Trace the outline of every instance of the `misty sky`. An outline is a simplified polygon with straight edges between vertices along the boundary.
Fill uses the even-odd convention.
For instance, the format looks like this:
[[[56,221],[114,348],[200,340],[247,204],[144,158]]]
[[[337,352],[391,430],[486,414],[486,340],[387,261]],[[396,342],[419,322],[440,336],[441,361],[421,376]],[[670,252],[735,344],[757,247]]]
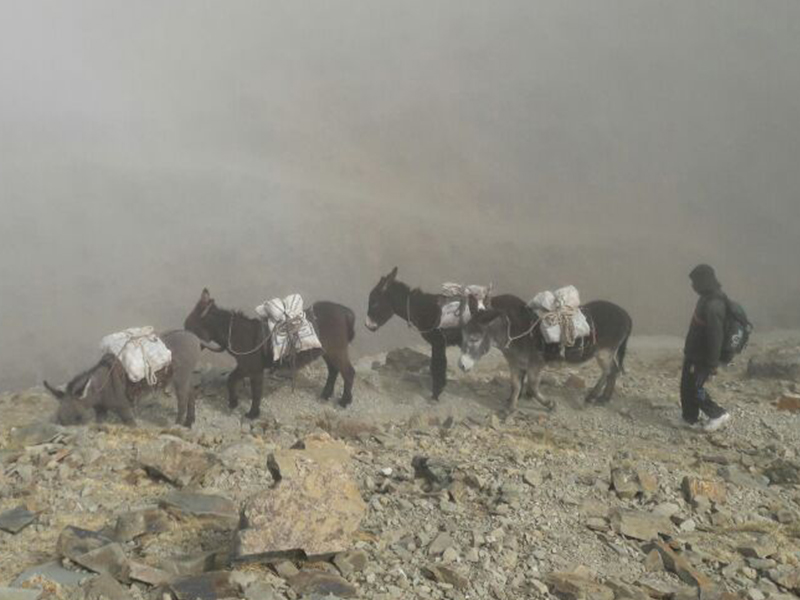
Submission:
[[[604,298],[623,304],[633,315],[636,333],[684,333],[694,300],[686,274],[698,262],[712,262],[728,292],[743,302],[760,328],[800,327],[800,3],[795,0],[654,0],[386,1],[49,2],[0,0],[0,389],[32,385],[44,376],[59,382],[97,359],[97,343],[104,334],[136,325],[179,327],[205,285],[221,305],[251,309],[263,299],[298,291],[308,299],[338,299],[364,316],[367,293],[381,274],[398,264],[401,280],[433,290],[444,280],[483,283],[529,298],[542,289],[575,283],[585,299]],[[359,327],[356,349],[362,353],[414,340],[398,320],[374,335]]]

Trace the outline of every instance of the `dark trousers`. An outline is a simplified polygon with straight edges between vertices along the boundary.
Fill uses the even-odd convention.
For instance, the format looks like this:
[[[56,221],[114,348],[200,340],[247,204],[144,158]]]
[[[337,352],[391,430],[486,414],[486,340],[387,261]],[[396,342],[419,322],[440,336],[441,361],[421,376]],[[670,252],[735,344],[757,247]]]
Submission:
[[[723,415],[726,411],[714,402],[704,387],[710,376],[709,369],[684,360],[681,382],[681,402],[683,419],[690,424],[698,421],[700,411],[713,419]]]

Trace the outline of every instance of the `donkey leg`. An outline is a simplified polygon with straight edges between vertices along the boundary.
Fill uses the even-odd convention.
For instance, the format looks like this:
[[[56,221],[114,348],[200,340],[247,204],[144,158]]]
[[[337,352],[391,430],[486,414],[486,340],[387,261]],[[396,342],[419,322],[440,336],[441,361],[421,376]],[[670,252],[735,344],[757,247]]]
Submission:
[[[260,417],[260,405],[262,396],[263,384],[263,371],[259,371],[249,376],[252,399],[251,407],[249,411],[246,415],[247,418],[254,419]]]
[[[551,400],[543,395],[540,390],[542,375],[544,368],[544,363],[535,363],[529,367],[527,379],[527,390],[529,397],[532,397],[538,401],[541,405],[550,410],[551,410],[555,407],[555,403]]]
[[[322,399],[326,400],[330,399],[333,394],[335,386],[335,383],[339,374],[339,369],[334,364],[331,358],[324,354],[323,358],[326,364],[328,371],[327,379],[321,395]]]
[[[105,421],[107,417],[108,411],[107,407],[99,405],[94,407],[96,422],[101,423]]]
[[[229,375],[227,379],[227,386],[229,406],[230,409],[235,409],[238,405],[238,400],[236,386],[243,378],[243,374],[238,365]]]
[[[593,388],[589,392],[586,397],[586,403],[591,403],[599,398],[606,386],[613,362],[613,356],[610,356],[608,350],[603,349],[597,352],[596,359],[601,371],[601,375]]]
[[[346,364],[341,365],[340,369],[344,382],[344,388],[342,396],[339,402],[340,407],[346,407],[352,403],[352,392],[355,376],[355,369],[350,363],[348,358]]]
[[[195,396],[194,391],[190,388],[187,393],[187,412],[185,425],[187,428],[191,428],[195,422],[196,418],[196,400]]]
[[[446,346],[443,342],[436,342],[432,344],[431,364],[432,384],[432,396],[434,400],[438,400],[446,385],[446,371],[447,367]]]
[[[606,384],[598,399],[599,403],[605,404],[610,401],[615,389],[616,383],[619,373],[619,368],[617,362],[617,352],[609,353],[610,357],[607,362],[607,367],[608,371]]]
[[[125,425],[130,426],[136,426],[136,421],[133,412],[132,408],[129,403],[122,404],[122,403],[115,407],[115,410]]]
[[[516,366],[509,365],[512,390],[507,402],[507,413],[512,414],[517,411],[519,398],[523,385],[523,380],[525,371]]]
[[[252,398],[252,402],[250,405],[250,409],[245,416],[249,419],[257,419],[261,414],[261,394],[264,388],[264,371],[259,371],[250,375],[250,390]]]
[[[187,407],[187,398],[184,391],[180,389],[178,383],[173,383],[173,388],[175,393],[177,404],[177,412],[176,423],[179,425],[183,425],[186,419]]]

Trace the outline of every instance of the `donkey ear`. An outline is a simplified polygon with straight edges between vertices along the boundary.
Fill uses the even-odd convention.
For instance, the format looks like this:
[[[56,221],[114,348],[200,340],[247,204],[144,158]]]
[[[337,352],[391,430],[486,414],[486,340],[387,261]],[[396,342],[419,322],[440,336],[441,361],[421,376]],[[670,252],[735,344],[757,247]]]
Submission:
[[[212,299],[209,291],[206,287],[202,291],[200,298],[200,302],[204,304],[209,303]]]
[[[43,382],[44,387],[57,399],[62,400],[65,396],[65,391],[52,387],[45,379]]]
[[[478,301],[475,296],[470,294],[467,298],[469,310],[471,315],[475,315],[479,310]]]
[[[398,267],[396,265],[391,272],[387,275],[387,282],[393,282],[395,279],[397,275],[398,271]]]

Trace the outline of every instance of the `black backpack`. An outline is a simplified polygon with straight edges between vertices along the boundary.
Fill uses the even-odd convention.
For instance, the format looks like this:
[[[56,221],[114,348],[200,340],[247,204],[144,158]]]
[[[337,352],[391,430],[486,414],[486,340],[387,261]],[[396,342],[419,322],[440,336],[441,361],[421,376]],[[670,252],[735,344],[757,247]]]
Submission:
[[[745,349],[753,330],[753,326],[749,320],[743,307],[731,299],[726,297],[726,315],[724,325],[724,334],[721,354],[720,359],[723,364],[728,364],[739,354]]]

